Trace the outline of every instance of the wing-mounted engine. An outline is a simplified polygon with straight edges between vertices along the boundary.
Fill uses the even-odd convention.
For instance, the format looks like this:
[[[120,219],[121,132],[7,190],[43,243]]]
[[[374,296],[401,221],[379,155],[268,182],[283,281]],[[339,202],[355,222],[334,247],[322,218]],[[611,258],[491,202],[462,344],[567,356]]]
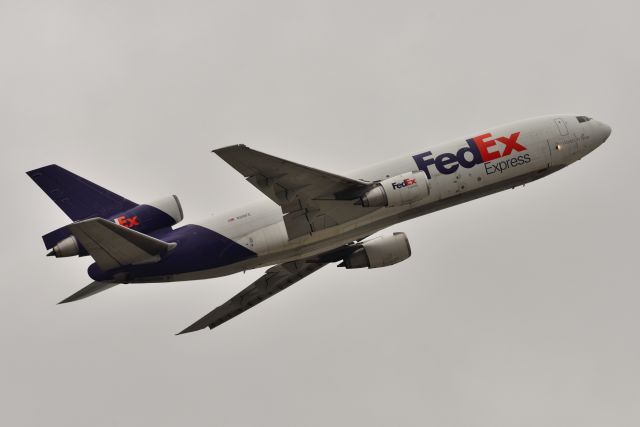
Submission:
[[[363,242],[359,244],[360,247],[344,258],[342,263],[337,266],[349,269],[358,268],[376,268],[390,266],[405,260],[411,256],[411,250],[410,245],[405,233],[399,232],[390,235],[377,237]]]
[[[375,187],[371,189],[361,196],[361,202],[363,207],[393,207],[406,205],[417,201],[429,195],[430,191],[427,178],[423,171],[409,172],[380,181]]]
[[[106,219],[124,227],[129,228],[142,233],[151,233],[155,231],[170,227],[180,222],[183,218],[183,213],[181,205],[177,196],[174,195],[165,197],[149,203],[138,205],[124,211],[117,213],[105,218]],[[66,226],[43,237],[48,247],[47,240],[53,240],[52,251],[47,255],[59,257],[64,257],[88,254],[72,234],[71,236]],[[62,238],[60,240],[56,240],[57,235]]]

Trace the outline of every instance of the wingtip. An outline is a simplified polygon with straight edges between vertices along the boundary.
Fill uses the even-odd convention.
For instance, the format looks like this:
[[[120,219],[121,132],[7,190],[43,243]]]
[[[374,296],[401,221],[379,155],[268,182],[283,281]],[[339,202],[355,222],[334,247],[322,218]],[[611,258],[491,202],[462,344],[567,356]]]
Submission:
[[[200,331],[208,327],[211,329],[213,328],[211,326],[207,324],[203,325],[197,322],[189,326],[180,332],[175,334],[175,336],[193,332]]]
[[[71,302],[77,301],[81,299],[83,299],[91,295],[84,296],[80,295],[76,295],[79,293],[76,293],[58,302],[56,305],[67,304]]]
[[[231,150],[234,149],[240,149],[247,148],[245,144],[235,144],[237,145],[233,145],[217,148],[212,150],[211,152],[214,153],[219,154],[225,151]]]
[[[118,282],[110,281],[95,281],[81,289],[75,293],[59,302],[58,305],[76,301],[80,300],[104,291],[118,284]]]

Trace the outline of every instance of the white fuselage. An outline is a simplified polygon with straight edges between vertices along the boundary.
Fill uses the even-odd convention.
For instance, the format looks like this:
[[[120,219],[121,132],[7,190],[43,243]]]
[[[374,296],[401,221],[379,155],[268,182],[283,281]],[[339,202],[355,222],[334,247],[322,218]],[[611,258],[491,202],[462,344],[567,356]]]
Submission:
[[[403,206],[378,208],[352,221],[289,240],[280,207],[268,198],[208,219],[196,224],[215,231],[256,253],[258,256],[232,265],[209,270],[175,275],[172,280],[190,280],[221,276],[244,270],[310,257],[365,237],[396,223],[535,180],[558,170],[580,159],[604,142],[610,133],[610,127],[596,120],[578,121],[574,115],[560,115],[535,118],[495,127],[464,138],[431,147],[423,152],[407,155],[343,174],[350,178],[367,182],[374,182],[421,169],[428,175],[429,194],[417,201]],[[483,162],[470,166],[470,152],[463,158],[455,158],[456,153],[468,146],[467,139],[478,138],[483,154]]]

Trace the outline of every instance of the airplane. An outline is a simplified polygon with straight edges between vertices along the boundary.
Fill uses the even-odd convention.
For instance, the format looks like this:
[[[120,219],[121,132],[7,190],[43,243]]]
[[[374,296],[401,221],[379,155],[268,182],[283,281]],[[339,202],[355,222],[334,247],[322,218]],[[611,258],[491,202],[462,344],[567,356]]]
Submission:
[[[215,278],[262,267],[269,267],[262,276],[235,296],[177,334],[215,328],[327,265],[334,263],[347,269],[387,267],[411,257],[410,241],[403,232],[372,236],[380,231],[395,224],[494,193],[526,184],[551,174],[580,159],[605,142],[611,133],[610,126],[586,116],[570,115],[551,115],[523,120],[484,130],[467,137],[340,175],[289,161],[240,145],[227,146],[213,151],[267,197],[262,200],[198,222],[174,228],[183,218],[182,206],[175,195],[144,204],[135,203],[54,164],[26,172],[73,222],[42,236],[48,255],[58,257],[91,256],[95,262],[87,268],[92,283],[59,303],[67,303],[88,297],[122,283],[171,282]]]

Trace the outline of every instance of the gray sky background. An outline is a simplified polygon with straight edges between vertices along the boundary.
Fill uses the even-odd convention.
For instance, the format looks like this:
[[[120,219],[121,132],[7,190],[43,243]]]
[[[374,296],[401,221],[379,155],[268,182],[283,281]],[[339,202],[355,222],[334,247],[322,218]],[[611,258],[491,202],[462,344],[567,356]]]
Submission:
[[[0,116],[2,223],[0,306],[0,424],[10,426],[340,425],[473,426],[637,426],[640,422],[640,369],[638,261],[639,217],[638,182],[640,98],[639,7],[635,1],[437,2],[305,1],[0,1]],[[408,261],[386,269],[345,271],[330,266],[214,331],[172,336],[260,276],[261,270],[203,282],[120,286],[82,302],[56,307],[57,302],[90,282],[86,272],[90,259],[46,259],[40,236],[67,223],[67,219],[23,172],[54,162],[141,203],[168,194],[180,195],[187,223],[263,196],[209,150],[238,143],[333,172],[342,172],[513,120],[550,113],[575,113],[593,116],[614,127],[609,142],[581,161],[539,182],[391,227],[408,234],[414,253]]]

